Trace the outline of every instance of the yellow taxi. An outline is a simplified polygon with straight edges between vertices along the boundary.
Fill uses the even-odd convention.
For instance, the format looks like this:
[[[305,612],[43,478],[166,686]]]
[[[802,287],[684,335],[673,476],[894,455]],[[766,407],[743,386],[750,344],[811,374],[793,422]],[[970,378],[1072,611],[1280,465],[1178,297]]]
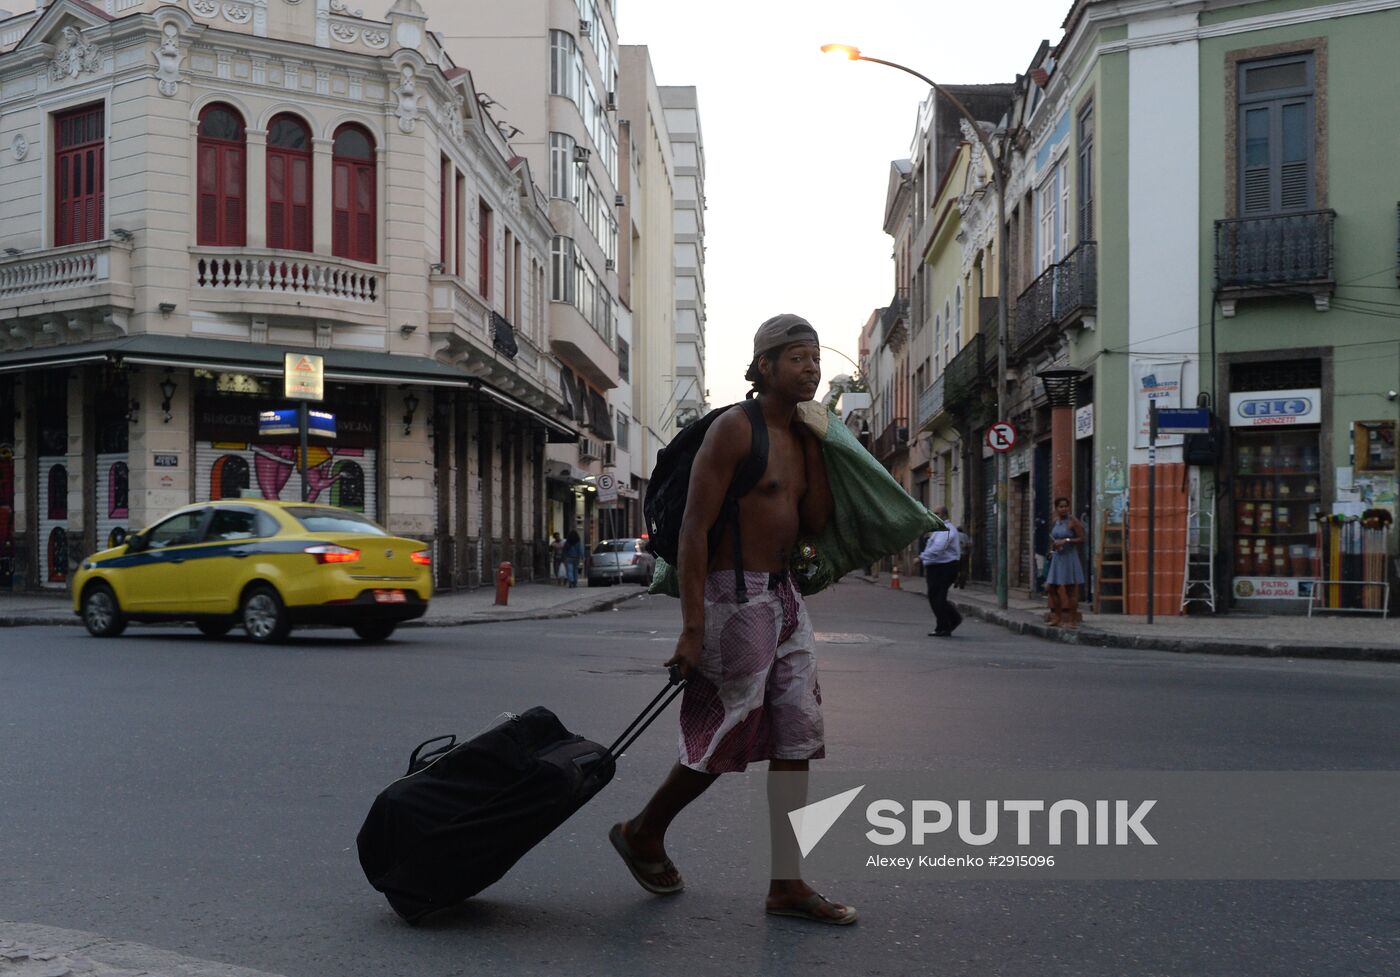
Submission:
[[[219,637],[240,624],[252,640],[261,643],[281,642],[296,625],[349,626],[366,642],[388,639],[398,624],[425,614],[432,590],[430,550],[421,541],[391,536],[377,524],[355,512],[320,504],[237,499],[194,504],[180,509],[116,547],[84,559],[73,581],[74,609],[94,637],[119,636],[129,622],[192,621],[206,636]]]

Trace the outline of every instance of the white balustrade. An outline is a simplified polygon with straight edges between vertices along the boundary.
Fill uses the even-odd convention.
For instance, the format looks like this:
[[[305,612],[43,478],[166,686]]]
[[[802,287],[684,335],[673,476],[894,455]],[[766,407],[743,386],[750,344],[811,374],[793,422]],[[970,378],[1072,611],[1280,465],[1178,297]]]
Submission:
[[[110,268],[108,242],[100,242],[78,248],[43,252],[34,257],[19,256],[0,259],[0,299],[18,298],[36,293],[78,287],[108,280]]]
[[[197,288],[295,294],[311,297],[330,298],[365,304],[377,303],[380,293],[380,274],[347,266],[336,261],[314,258],[290,258],[284,255],[275,256],[207,254],[196,256],[194,284]]]

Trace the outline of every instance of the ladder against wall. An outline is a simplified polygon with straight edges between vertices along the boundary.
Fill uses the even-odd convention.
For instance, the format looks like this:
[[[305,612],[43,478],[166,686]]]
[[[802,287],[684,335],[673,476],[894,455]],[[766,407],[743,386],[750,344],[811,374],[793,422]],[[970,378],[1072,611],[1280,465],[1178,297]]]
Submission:
[[[1181,608],[1184,612],[1191,603],[1204,604],[1213,614],[1216,610],[1214,498],[1204,494],[1204,486],[1200,484],[1192,494],[1192,501],[1188,511],[1186,561],[1182,592]]]
[[[1111,522],[1107,511],[1102,514],[1098,542],[1094,588],[1094,613],[1124,613],[1125,573],[1126,554],[1125,547],[1125,524],[1121,522]]]

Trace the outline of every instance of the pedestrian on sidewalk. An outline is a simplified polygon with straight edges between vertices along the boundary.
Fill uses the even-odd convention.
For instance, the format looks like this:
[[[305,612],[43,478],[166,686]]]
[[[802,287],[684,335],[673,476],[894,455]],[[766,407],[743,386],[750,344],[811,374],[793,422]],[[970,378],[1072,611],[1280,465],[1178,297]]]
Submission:
[[[555,532],[549,546],[552,575],[556,586],[563,586],[568,582],[564,562],[564,552],[565,544],[560,534]]]
[[[583,556],[583,548],[580,536],[576,529],[571,529],[565,538],[564,557],[567,586],[571,588],[576,588],[578,579],[580,562]]]
[[[930,534],[920,557],[926,578],[928,602],[936,620],[936,629],[928,634],[935,637],[949,637],[962,622],[962,615],[948,599],[948,592],[958,575],[962,554],[962,533],[952,520],[946,506],[940,506],[934,512],[945,524],[945,529]]]
[[[1079,550],[1085,539],[1085,530],[1082,522],[1070,513],[1070,499],[1063,497],[1054,500],[1055,521],[1050,530],[1051,549],[1050,564],[1045,581],[1049,604],[1046,623],[1075,630],[1082,621],[1078,608],[1080,587],[1087,582]]]
[[[823,897],[799,877],[800,856],[786,814],[805,805],[808,762],[826,755],[812,627],[788,565],[798,538],[819,536],[832,514],[833,504],[820,444],[797,418],[797,405],[815,398],[820,378],[820,349],[816,330],[803,318],[783,314],[767,321],[758,329],[747,379],[755,386],[747,404],[734,406],[712,422],[693,461],[679,537],[678,576],[682,608],[682,632],[668,666],[678,667],[687,680],[680,714],[679,761],[640,814],[611,828],[610,840],[639,884],[656,895],[678,894],[684,887],[683,877],[667,856],[664,841],[674,819],[723,773],[743,771],[750,762],[769,760],[769,804],[773,867],[765,912],[839,926],[856,921],[856,910]],[[766,467],[752,489],[737,500],[737,511],[726,506],[728,490],[754,453],[754,431],[761,422],[767,431]]]

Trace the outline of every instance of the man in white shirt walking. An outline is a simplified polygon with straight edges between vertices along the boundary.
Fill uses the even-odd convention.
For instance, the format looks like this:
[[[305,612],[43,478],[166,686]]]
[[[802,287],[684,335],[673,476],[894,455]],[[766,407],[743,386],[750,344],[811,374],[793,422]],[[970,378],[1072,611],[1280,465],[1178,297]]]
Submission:
[[[938,624],[930,636],[949,637],[962,622],[962,615],[948,600],[948,592],[957,576],[962,552],[960,529],[952,522],[947,506],[940,506],[934,511],[945,523],[945,529],[930,535],[920,558],[926,577],[929,604]]]

